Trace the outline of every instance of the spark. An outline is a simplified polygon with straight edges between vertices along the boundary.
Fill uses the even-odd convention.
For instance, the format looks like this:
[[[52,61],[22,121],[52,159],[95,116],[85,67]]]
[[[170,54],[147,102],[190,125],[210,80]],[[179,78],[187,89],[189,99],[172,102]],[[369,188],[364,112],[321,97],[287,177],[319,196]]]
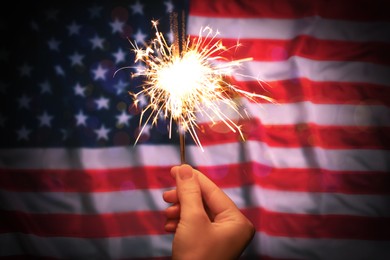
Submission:
[[[140,124],[141,130],[135,143],[139,140],[141,134],[147,124],[156,125],[158,120],[162,115],[169,120],[169,135],[171,139],[173,122],[179,126],[179,131],[188,132],[196,144],[203,150],[201,143],[196,132],[197,126],[197,115],[205,116],[213,123],[222,122],[233,132],[238,132],[244,141],[240,125],[234,122],[224,111],[221,104],[230,108],[241,117],[244,117],[236,101],[237,97],[243,97],[253,100],[260,98],[272,102],[272,98],[259,94],[245,91],[232,84],[228,80],[243,63],[253,59],[249,58],[229,61],[221,55],[229,49],[223,45],[222,40],[217,40],[218,32],[214,33],[210,27],[201,28],[199,36],[192,39],[188,37],[180,47],[176,44],[168,44],[162,33],[158,29],[158,21],[151,21],[156,33],[149,45],[143,48],[139,48],[136,43],[132,43],[136,63],[141,62],[145,66],[139,66],[137,70],[131,77],[145,77],[141,91],[135,93],[129,92],[134,98],[134,102],[136,106],[143,96],[147,96],[150,102],[141,110]]]

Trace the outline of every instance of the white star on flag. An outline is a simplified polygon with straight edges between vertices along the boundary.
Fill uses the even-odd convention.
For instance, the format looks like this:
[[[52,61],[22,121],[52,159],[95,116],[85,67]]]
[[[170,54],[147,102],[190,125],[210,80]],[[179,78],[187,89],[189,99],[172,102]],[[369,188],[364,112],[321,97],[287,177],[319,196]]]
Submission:
[[[125,57],[126,53],[120,48],[118,48],[117,52],[113,53],[113,55],[115,59],[115,63],[117,64],[121,62],[125,61]]]
[[[78,35],[80,33],[81,25],[77,24],[74,20],[71,25],[70,23],[69,27],[68,25],[67,27],[69,34],[69,36],[74,35]]]
[[[130,6],[132,10],[132,14],[138,14],[142,15],[144,14],[143,10],[143,6],[138,0],[136,3]]]
[[[19,68],[20,74],[21,76],[25,76],[29,77],[31,76],[31,72],[33,68],[33,67],[29,65],[26,63],[25,63]]]
[[[60,41],[56,40],[55,38],[51,38],[48,42],[49,49],[55,51],[59,51],[59,49]]]
[[[19,107],[20,108],[24,108],[29,109],[30,107],[31,98],[27,96],[24,93],[23,96],[18,99]]]
[[[108,71],[108,70],[102,67],[100,63],[97,68],[93,70],[92,71],[94,75],[94,80],[96,80],[100,79],[105,80],[106,78],[106,74]]]
[[[109,138],[108,139],[108,134],[110,131],[110,129],[105,127],[103,124],[99,129],[95,129],[94,131],[97,135],[97,139],[99,140],[100,139],[108,140]]]
[[[47,80],[43,82],[39,84],[39,85],[41,89],[41,94],[47,93],[50,94],[52,93],[51,86],[48,80]]]
[[[144,44],[145,42],[145,38],[146,40],[147,35],[142,33],[142,32],[139,28],[137,32],[134,36],[135,40],[137,44]]]
[[[107,109],[109,109],[109,99],[102,96],[103,97],[99,97],[101,98],[95,100],[96,106],[97,104],[97,109],[100,110],[104,108]]]
[[[92,49],[102,49],[104,48],[103,44],[104,42],[104,38],[102,38],[97,35],[94,36],[94,37],[90,39],[90,41],[92,44]]]
[[[75,115],[76,121],[76,126],[86,126],[86,123],[87,117],[83,112],[81,109],[78,114]]]
[[[46,112],[48,111],[44,111],[44,113],[42,115],[38,116],[38,118],[40,122],[40,126],[46,126],[51,127],[51,121],[53,118],[54,117],[50,115]]]
[[[80,96],[85,97],[85,94],[86,88],[82,86],[78,83],[76,83],[76,86],[75,84],[74,89],[75,95],[79,95]]]
[[[109,23],[112,29],[112,33],[116,33],[117,32],[121,33],[123,32],[124,22],[120,21],[119,19],[115,19],[114,21]]]
[[[77,52],[76,51],[73,55],[69,56],[70,61],[71,59],[71,64],[72,66],[77,65],[83,66],[83,62],[82,61],[85,56],[80,54]]]
[[[123,110],[121,114],[116,116],[117,120],[117,125],[124,125],[128,126],[129,122],[128,122],[131,118],[131,116],[127,113],[124,111]]]
[[[23,140],[21,139],[28,140],[29,140],[29,135],[31,132],[31,130],[26,128],[24,125],[22,128],[17,131],[18,139],[19,140]]]

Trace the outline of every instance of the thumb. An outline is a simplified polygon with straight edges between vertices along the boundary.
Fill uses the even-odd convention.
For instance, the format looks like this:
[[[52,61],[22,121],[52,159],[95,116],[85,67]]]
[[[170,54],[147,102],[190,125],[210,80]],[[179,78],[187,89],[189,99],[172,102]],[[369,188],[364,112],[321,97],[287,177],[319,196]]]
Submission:
[[[202,215],[208,219],[207,215],[204,209],[202,199],[200,186],[199,185],[198,176],[197,172],[189,165],[185,164],[180,166],[174,167],[172,169],[172,173],[176,180],[177,190],[177,194],[180,205],[180,221],[199,221],[203,219]]]

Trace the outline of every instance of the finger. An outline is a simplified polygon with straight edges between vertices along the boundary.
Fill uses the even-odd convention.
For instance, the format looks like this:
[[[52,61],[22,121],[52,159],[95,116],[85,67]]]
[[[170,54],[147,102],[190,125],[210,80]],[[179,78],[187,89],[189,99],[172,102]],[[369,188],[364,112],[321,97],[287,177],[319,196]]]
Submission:
[[[180,166],[173,166],[171,169],[170,173],[172,178],[175,179],[176,179],[176,172],[179,170]]]
[[[165,231],[170,232],[175,232],[178,225],[179,219],[176,219],[172,220],[167,220],[164,226]]]
[[[178,219],[180,216],[180,206],[179,204],[175,204],[165,209],[164,213],[168,220],[169,219]]]
[[[225,211],[236,210],[238,211],[238,209],[234,202],[214,183],[204,175],[200,172],[196,170],[193,170],[197,172],[198,179],[203,198],[206,205],[211,214],[215,216]]]
[[[166,191],[163,193],[163,198],[165,202],[170,203],[178,203],[178,200],[177,193],[176,189],[172,190]]]
[[[197,223],[201,221],[209,220],[203,206],[201,190],[199,185],[197,173],[191,166],[185,164],[178,167],[173,167],[171,171],[176,180],[177,190],[177,194],[180,204],[180,216],[181,220],[185,221],[189,221]]]

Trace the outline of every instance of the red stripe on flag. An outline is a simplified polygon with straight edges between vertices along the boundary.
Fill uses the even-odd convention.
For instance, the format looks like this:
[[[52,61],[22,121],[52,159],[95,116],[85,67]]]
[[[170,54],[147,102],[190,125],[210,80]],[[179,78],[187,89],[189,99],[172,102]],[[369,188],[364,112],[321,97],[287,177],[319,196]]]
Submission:
[[[240,260],[256,260],[254,259],[262,260],[300,260],[302,259],[290,258],[280,258],[272,257],[264,255],[247,255],[242,255],[240,258]]]
[[[332,19],[346,19],[350,20],[389,21],[389,17],[388,13],[389,7],[389,2],[385,0],[373,1],[360,0],[352,1],[346,1],[332,0],[326,1],[296,0],[292,1],[288,0],[265,0],[259,1],[245,0],[238,1],[191,1],[190,15],[238,18],[242,17],[249,18],[267,17],[268,18],[302,18],[310,16],[319,16]]]
[[[322,169],[306,169],[282,168],[278,169],[257,163],[249,162],[236,165],[229,165],[229,167],[198,167],[198,169],[209,177],[220,187],[234,187],[255,184],[267,189],[287,191],[343,193],[350,194],[390,194],[390,189],[387,184],[390,183],[390,175],[385,172],[349,172],[333,171]]]
[[[104,169],[100,170],[96,169],[71,169],[67,170],[55,169],[40,169],[36,170],[32,169],[0,169],[0,185],[1,189],[23,191],[49,191],[53,192],[57,191],[68,192],[99,192],[144,189],[162,188],[175,186],[174,181],[170,175],[170,168],[164,167],[159,168],[153,167],[136,167],[134,168],[126,168]]]
[[[55,257],[43,256],[39,256],[28,254],[22,254],[24,255],[18,254],[20,255],[17,254],[10,256],[1,256],[1,259],[4,260],[10,259],[11,260],[19,260],[23,259],[36,260],[49,260],[64,259],[63,257],[59,258]],[[171,260],[172,258],[171,256],[161,257],[157,257],[149,256],[148,255],[147,260]],[[125,259],[134,260],[144,260],[147,258],[143,257],[136,257],[124,258],[120,257],[122,258],[118,258],[118,260],[127,260]]]
[[[390,190],[387,184],[390,183],[390,175],[383,172],[351,172],[333,171],[321,169],[312,169],[274,168],[257,163],[250,162],[239,164],[232,164],[228,166],[199,166],[198,169],[209,177],[221,188],[226,188],[257,184],[264,188],[278,190],[312,192],[333,192],[353,194],[390,194]],[[0,188],[4,190],[15,191],[34,192],[98,192],[160,188],[167,188],[175,186],[174,180],[170,177],[169,170],[165,168],[144,168],[142,174],[136,169],[126,169],[88,170],[10,170],[0,170]]]
[[[24,255],[3,256],[1,256],[1,259],[4,260],[8,259],[17,260],[25,259],[34,260],[47,260],[64,259],[62,256],[61,258],[42,256],[38,256],[27,254],[22,254]],[[162,257],[158,257],[148,256],[147,258],[143,257],[138,257],[122,258],[122,257],[117,259],[120,260],[146,260],[144,259],[151,260],[170,260],[173,258],[170,256]]]
[[[53,257],[45,256],[40,256],[32,255],[27,253],[22,255],[18,254],[7,256],[1,256],[1,259],[4,260],[10,259],[15,260],[27,259],[32,260],[49,260],[64,259],[62,258]]]
[[[166,234],[163,227],[165,220],[164,213],[159,211],[119,213],[111,214],[88,215],[66,214],[37,214],[25,213],[17,211],[1,211],[0,217],[1,221],[0,228],[0,233],[4,233],[17,232],[48,237],[69,237],[90,238],[111,237]],[[258,231],[277,236],[309,238],[311,237],[322,238],[333,238],[344,239],[385,240],[390,239],[390,226],[386,224],[390,218],[368,217],[337,215],[321,215],[297,214],[274,212],[259,208],[250,208],[242,210],[245,215],[252,221]],[[66,226],[60,224],[67,223]]]
[[[260,121],[255,119],[249,120],[240,119],[235,123],[239,124],[245,140],[258,141],[265,142],[268,146],[277,147],[319,147],[327,149],[373,149],[390,150],[390,135],[385,134],[390,132],[390,127],[341,126],[324,126],[313,124],[279,125],[262,125]],[[243,141],[240,134],[231,132],[223,122],[217,123],[203,124],[199,125],[198,135],[203,147],[204,146]],[[384,138],[378,139],[378,135]]]
[[[232,84],[236,85],[243,90],[268,96],[274,99],[276,103],[289,103],[307,101],[319,104],[345,104],[378,105],[390,106],[390,89],[388,86],[365,83],[351,82],[334,82],[330,81],[322,82],[318,82],[303,78],[293,79],[260,83],[256,81],[232,81]],[[269,102],[259,98],[255,102],[262,103],[269,103]]]
[[[287,40],[265,39],[215,39],[209,42],[211,45],[220,40],[228,50],[222,54],[225,58],[237,60],[250,57],[255,60],[264,61],[281,61],[286,60],[292,56],[298,56],[310,59],[322,61],[354,61],[369,62],[388,65],[390,64],[390,43],[378,42],[373,42],[369,44],[365,42],[359,42],[343,41],[320,39],[305,35],[301,35],[293,39]],[[192,38],[196,38],[194,35]]]
[[[48,237],[55,236],[70,237],[89,238],[112,237],[145,235],[166,234],[164,229],[165,219],[164,213],[159,211],[142,211],[118,213],[109,214],[105,213],[82,215],[76,214],[40,214],[26,213],[18,211],[6,211],[2,210],[0,213],[0,233],[5,233],[18,232]],[[66,226],[61,224],[66,222]]]
[[[255,226],[256,230],[275,236],[310,238],[326,238],[349,239],[380,240],[390,240],[390,225],[388,225],[390,218],[350,216],[344,215],[321,215],[299,214],[295,214],[276,212],[272,212],[264,209],[254,208],[243,210],[244,214],[248,217]]]

